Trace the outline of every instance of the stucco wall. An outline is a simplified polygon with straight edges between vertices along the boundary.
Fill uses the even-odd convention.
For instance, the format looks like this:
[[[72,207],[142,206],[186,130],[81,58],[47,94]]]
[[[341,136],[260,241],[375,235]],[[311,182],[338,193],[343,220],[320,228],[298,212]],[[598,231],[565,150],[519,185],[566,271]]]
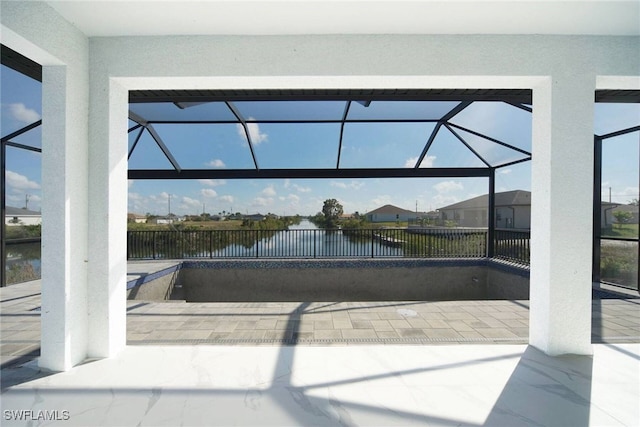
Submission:
[[[175,286],[179,280],[179,269],[174,269],[171,271],[167,271],[166,274],[160,274],[151,280],[134,283],[127,288],[127,299],[132,300],[162,301],[171,299],[171,296]]]
[[[431,300],[512,299],[529,300],[529,269],[499,261],[482,259],[470,260],[401,260],[268,260],[264,261],[244,260],[187,261],[167,269],[128,282],[128,299],[161,301],[168,299],[184,299],[190,302],[237,301],[381,301],[407,300],[426,301]]]
[[[530,293],[530,285],[529,272],[528,268],[516,267],[510,266],[497,261],[489,261],[487,265],[487,288],[486,299],[528,300]]]
[[[109,317],[103,308],[103,301],[88,289],[89,251],[88,179],[89,39],[44,2],[2,1],[0,17],[2,25],[1,43],[43,65],[42,95],[42,178],[42,215],[43,219],[42,238],[42,331],[40,366],[55,370],[67,370],[90,355],[90,340],[95,339],[102,342],[106,341],[94,327]],[[102,241],[101,237],[95,235],[93,240]],[[101,276],[112,273],[102,270]]]
[[[427,260],[414,261],[394,260],[347,260],[343,261],[321,260],[295,261],[239,262],[185,262],[181,271],[181,282],[185,291],[185,299],[189,302],[220,301],[354,301],[483,299],[486,294],[486,268],[481,260],[446,262]]]

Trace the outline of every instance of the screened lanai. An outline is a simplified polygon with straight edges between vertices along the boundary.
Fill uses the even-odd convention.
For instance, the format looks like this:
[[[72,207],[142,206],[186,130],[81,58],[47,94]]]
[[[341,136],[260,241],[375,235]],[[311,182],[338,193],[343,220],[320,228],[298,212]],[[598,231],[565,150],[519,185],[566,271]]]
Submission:
[[[494,257],[496,220],[496,172],[531,160],[531,91],[523,89],[393,90],[284,90],[131,91],[129,97],[129,179],[253,179],[426,178],[479,178],[485,183],[488,200],[486,225],[488,229],[487,257]],[[607,225],[602,213],[602,141],[621,136],[633,138],[639,128],[633,119],[639,98],[638,91],[609,91],[596,92],[596,177],[594,184],[594,282],[620,280],[601,274],[601,238]],[[637,242],[637,234],[618,238],[608,236],[614,242]],[[631,265],[637,257],[638,247],[630,247]],[[632,167],[628,171],[632,184],[637,173]],[[628,287],[637,288],[637,278],[626,282]],[[392,151],[381,155],[382,147],[392,147]],[[634,147],[628,146],[630,157],[635,159]],[[272,138],[267,145],[262,142],[269,134]],[[629,271],[632,276],[639,273],[631,266]],[[242,144],[235,143],[239,133]],[[216,160],[204,163],[203,158]]]
[[[531,90],[346,90],[322,91],[304,90],[261,91],[161,91],[132,91],[130,95],[130,179],[176,178],[180,179],[213,178],[217,175],[240,178],[277,176],[293,178],[451,176],[490,176],[490,170],[529,160],[531,143],[530,106]],[[248,149],[222,170],[198,168],[198,159],[174,156],[169,146],[196,144],[205,151],[208,147],[202,143],[207,133],[224,141],[225,131],[234,133],[238,125],[242,127]],[[145,135],[149,136],[163,153],[172,170],[151,167],[136,155],[136,148]],[[270,146],[258,145],[263,136],[255,132],[256,126],[273,129],[277,127],[286,130],[288,138],[272,141]],[[384,144],[396,144],[399,152],[395,159],[375,157],[376,148]],[[494,125],[479,125],[485,129],[470,129],[468,123],[477,124],[480,116],[495,122],[511,123],[511,129]],[[451,155],[445,165],[434,165],[430,158],[445,151]],[[270,156],[268,150],[285,144],[290,156]],[[230,157],[230,147],[224,146],[216,155]],[[192,133],[195,127],[206,128],[198,134]]]
[[[531,157],[531,90],[420,90],[386,89],[382,90],[355,90],[131,91],[129,98],[129,179],[261,179],[448,178],[481,178],[489,195],[488,224],[494,224],[495,170],[529,161]],[[488,241],[493,241],[493,227],[489,227]],[[234,143],[239,132],[243,144]],[[488,245],[488,256],[492,255],[492,245]],[[216,159],[205,164],[203,158]]]

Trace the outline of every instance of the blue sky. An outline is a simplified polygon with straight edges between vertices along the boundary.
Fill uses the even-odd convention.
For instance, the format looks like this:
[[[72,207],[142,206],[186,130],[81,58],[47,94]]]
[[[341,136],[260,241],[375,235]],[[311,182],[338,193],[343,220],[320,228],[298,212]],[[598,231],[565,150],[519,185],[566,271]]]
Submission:
[[[171,202],[171,212],[178,214],[218,213],[223,212],[294,214],[309,215],[320,211],[325,198],[336,198],[343,204],[345,212],[366,212],[388,203],[410,210],[428,211],[486,193],[488,185],[486,178],[446,179],[267,180],[178,180],[129,181],[129,212],[167,214]],[[260,168],[332,168],[336,165],[340,124],[286,124],[250,123],[248,127]],[[351,123],[345,126],[340,165],[347,168],[413,167],[433,128],[433,123],[365,124]],[[243,128],[237,124],[157,125],[156,129],[182,168],[213,169],[253,168],[253,163]],[[529,113],[503,103],[486,103],[476,102],[456,116],[451,122],[527,150],[531,150],[531,122]],[[608,199],[610,186],[613,201],[625,203],[638,196],[638,132],[605,141],[603,152],[603,201]],[[2,136],[41,118],[40,84],[3,66],[1,78],[2,90]],[[39,210],[42,198],[39,154],[7,147],[7,205],[23,207],[28,196],[30,209]],[[303,104],[285,107],[272,103],[239,103],[235,105],[248,119],[267,120],[276,117],[284,107],[293,118],[340,118],[344,110],[344,102],[326,102],[310,108]],[[483,166],[481,162],[444,127],[439,133],[421,167]],[[640,124],[640,109],[639,105],[595,104],[595,132],[601,134]],[[374,103],[367,108],[354,102],[349,114],[353,118],[399,117],[408,118],[425,112],[425,104]],[[150,136],[145,131],[130,160],[131,169],[170,168],[169,163]],[[524,163],[499,169],[496,178],[496,191],[530,190],[530,163]],[[518,159],[518,154],[460,130],[455,130],[491,163]],[[203,104],[180,112],[191,117],[224,117],[230,113],[215,104]],[[136,106],[139,113],[161,118],[176,116],[170,106],[156,106],[154,110]],[[34,130],[13,141],[39,147],[40,131]],[[455,104],[440,103],[427,107],[436,119]],[[135,131],[130,134],[130,147],[136,135]]]

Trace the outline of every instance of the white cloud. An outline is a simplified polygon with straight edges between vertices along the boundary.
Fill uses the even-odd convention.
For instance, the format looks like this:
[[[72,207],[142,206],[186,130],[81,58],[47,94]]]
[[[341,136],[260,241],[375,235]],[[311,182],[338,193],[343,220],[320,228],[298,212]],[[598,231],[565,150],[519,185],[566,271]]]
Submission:
[[[289,194],[287,197],[287,198],[291,203],[296,204],[300,202],[300,197],[294,194]]]
[[[391,204],[391,196],[389,195],[380,195],[373,199],[372,198],[372,202],[375,206],[374,209],[382,206],[387,204]]]
[[[9,105],[9,107],[12,117],[18,121],[28,124],[35,122],[40,120],[40,114],[34,110],[28,108],[22,103],[14,103]]]
[[[508,174],[512,173],[512,169],[504,169],[499,171],[500,174]]]
[[[189,207],[197,207],[201,206],[201,202],[198,200],[189,197],[184,196],[182,199],[183,204]]]
[[[295,184],[293,184],[293,188],[295,188],[298,192],[305,193],[310,192],[313,190],[309,187],[303,187],[299,185]]]
[[[209,166],[215,168],[225,168],[226,166],[224,162],[220,159],[212,159],[212,160],[204,164],[207,166]]]
[[[405,161],[405,163],[404,167],[408,168],[412,168],[416,166],[415,165],[418,159],[418,157],[411,157]]]
[[[5,174],[7,186],[15,191],[22,191],[29,190],[40,189],[40,186],[37,182],[29,180],[26,176],[20,174],[9,170],[6,170]]]
[[[268,139],[268,135],[261,132],[257,123],[247,123],[247,128],[251,141],[254,146],[260,144]],[[236,124],[238,135],[244,139],[246,136],[244,128],[241,124]],[[248,120],[256,120],[252,117],[249,117]]]
[[[275,199],[271,198],[258,197],[253,200],[252,205],[254,207],[264,207],[272,205]]]
[[[143,196],[138,193],[133,192],[129,192],[128,195],[128,199],[131,201],[139,201],[143,200]]]
[[[232,203],[234,202],[234,197],[230,195],[222,195],[224,196],[220,196],[218,200],[221,202]]]
[[[20,208],[25,207],[25,202],[26,202],[24,193],[6,194],[6,204],[9,206],[18,207]],[[28,200],[27,206],[29,210],[38,211],[40,208],[39,202],[40,203],[42,199],[37,195],[30,194]]]
[[[200,190],[202,196],[210,198],[213,198],[217,196],[217,192],[215,190],[207,188],[203,189]]]
[[[262,190],[261,194],[268,197],[272,197],[276,195],[276,192],[273,186],[274,185],[271,185]]]
[[[135,180],[128,180],[128,188],[131,188],[135,182]]]
[[[434,185],[433,187],[437,192],[441,194],[443,193],[447,193],[455,191],[460,191],[464,189],[463,185],[461,182],[449,181],[444,181]]]
[[[458,202],[460,200],[457,196],[438,194],[432,198],[433,205],[437,208],[441,208]]]
[[[617,187],[612,188],[612,202],[616,203],[620,203],[627,204],[633,199],[639,198],[640,192],[640,188],[636,187],[628,186],[622,190],[618,190]],[[609,183],[602,183],[602,191],[601,196],[603,201],[609,201]]]
[[[426,168],[428,168],[433,167],[436,159],[436,156],[425,156],[425,157],[419,167]],[[414,168],[418,159],[418,157],[411,157],[405,161],[405,163],[404,167],[409,168]]]
[[[161,192],[159,196],[160,196],[161,199],[167,200],[170,196],[167,192]]]
[[[426,156],[420,166],[423,167],[427,168],[434,167],[436,158],[438,157],[434,156]]]
[[[290,182],[290,178],[289,180],[288,178],[284,180],[284,184],[283,185],[285,189],[288,189],[290,187],[291,183]]]
[[[331,186],[343,189],[350,189],[357,190],[361,188],[365,185],[365,183],[361,181],[352,181],[348,183],[346,183],[342,181],[331,181],[330,184]]]
[[[200,184],[208,186],[213,187],[224,185],[227,184],[225,180],[205,179],[199,179],[198,181]]]

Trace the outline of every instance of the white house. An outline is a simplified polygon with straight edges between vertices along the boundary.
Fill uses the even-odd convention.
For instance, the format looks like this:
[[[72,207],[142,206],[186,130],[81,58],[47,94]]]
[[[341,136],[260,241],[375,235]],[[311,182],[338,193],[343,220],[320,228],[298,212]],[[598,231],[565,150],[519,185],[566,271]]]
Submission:
[[[168,225],[176,223],[183,222],[185,219],[185,217],[178,216],[171,214],[171,215],[156,217],[148,221],[150,224],[163,225]]]
[[[26,225],[40,225],[42,222],[42,213],[21,208],[6,206],[5,211],[5,224],[9,226]]]
[[[611,229],[614,224],[619,224],[615,216],[615,212],[621,211],[628,212],[632,215],[631,216],[627,223],[632,224],[638,224],[639,212],[638,206],[634,205],[628,205],[603,201],[601,203],[601,229]]]
[[[146,223],[148,218],[144,215],[133,213],[128,213],[127,218],[128,222],[141,223]]]

